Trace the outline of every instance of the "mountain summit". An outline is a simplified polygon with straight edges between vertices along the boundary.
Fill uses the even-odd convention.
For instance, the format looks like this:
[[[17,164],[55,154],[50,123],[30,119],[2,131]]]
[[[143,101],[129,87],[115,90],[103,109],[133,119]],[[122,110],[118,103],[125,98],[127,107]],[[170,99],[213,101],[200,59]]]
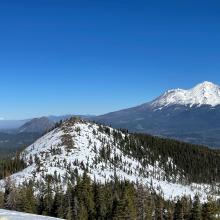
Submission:
[[[198,144],[208,145],[209,146],[220,147],[220,139],[219,135],[220,127],[220,87],[210,82],[205,81],[188,90],[178,89],[169,90],[159,97],[154,100],[135,107],[110,113],[94,118],[96,121],[107,124],[110,124],[116,128],[125,128],[131,131],[136,132],[148,133],[154,135],[172,138]]]
[[[153,101],[151,104],[154,107],[164,107],[172,105],[182,105],[197,106],[206,105],[215,106],[220,105],[220,88],[219,86],[207,81],[204,82],[197,85],[193,88],[188,90],[178,89],[169,90],[166,92],[161,96]]]

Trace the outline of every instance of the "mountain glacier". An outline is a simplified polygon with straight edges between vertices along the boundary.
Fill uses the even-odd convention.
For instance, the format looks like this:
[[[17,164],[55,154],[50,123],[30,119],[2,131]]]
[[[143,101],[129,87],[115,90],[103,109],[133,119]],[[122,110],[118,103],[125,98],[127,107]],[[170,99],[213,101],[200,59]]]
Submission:
[[[220,88],[219,86],[207,81],[204,82],[197,85],[193,88],[188,90],[181,89],[177,89],[169,90],[164,94],[158,98],[154,100],[151,104],[151,106],[156,107],[166,107],[172,105],[183,105],[196,106],[209,105],[214,107],[220,104]]]

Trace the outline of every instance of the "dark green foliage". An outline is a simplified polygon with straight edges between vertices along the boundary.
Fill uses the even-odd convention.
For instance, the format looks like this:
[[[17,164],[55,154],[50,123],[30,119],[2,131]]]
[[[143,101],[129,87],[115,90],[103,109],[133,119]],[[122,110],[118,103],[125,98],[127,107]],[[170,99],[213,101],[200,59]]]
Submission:
[[[184,218],[183,208],[183,204],[181,200],[180,201],[179,199],[175,205],[174,211],[173,220],[183,220]]]
[[[197,195],[194,199],[193,206],[191,212],[191,218],[189,219],[194,220],[201,220],[201,205],[199,199],[199,198]]]
[[[215,204],[212,202],[208,202],[202,205],[202,220],[214,220],[215,218],[216,208]]]
[[[183,183],[189,183],[193,182],[200,183],[207,183],[211,184],[220,181],[220,150],[213,150],[205,147],[199,146],[177,141],[155,137],[149,135],[139,134],[135,134],[127,136],[125,140],[121,139],[120,135],[117,133],[114,134],[116,140],[121,140],[121,149],[124,153],[132,156],[142,163],[143,166],[150,164],[154,165],[156,161],[160,161],[160,166],[163,167],[166,172],[166,179],[169,181],[170,176],[175,176],[179,175],[179,181]],[[176,165],[177,166],[173,166],[172,162]],[[172,161],[168,162],[170,158]]]
[[[27,132],[17,133],[8,133],[0,132],[0,159],[8,158],[10,156],[15,156],[16,152],[21,150],[24,149],[25,146],[29,146],[31,144],[41,136],[41,134],[39,133],[31,133]]]
[[[70,150],[74,148],[74,143],[71,135],[69,134],[65,134],[63,135],[62,136],[62,145],[66,147],[68,151],[69,150]]]
[[[5,208],[32,213],[41,214],[72,220],[90,220],[116,220],[120,219],[131,220],[188,220],[212,220],[216,213],[219,213],[219,207],[213,202],[209,202],[201,205],[198,197],[195,197],[193,204],[188,198],[183,198],[176,202],[168,201],[164,201],[162,197],[156,195],[144,187],[140,185],[137,186],[128,182],[121,182],[119,181],[102,184],[95,182],[91,182],[90,178],[85,173],[82,178],[78,178],[76,184],[69,182],[66,192],[60,189],[62,188],[52,186],[49,177],[44,184],[40,183],[38,190],[38,194],[34,195],[33,190],[35,186],[30,182],[22,186],[16,187],[11,183],[10,179],[7,180],[6,185],[4,199],[3,198],[3,194],[0,194],[0,208]]]
[[[20,158],[19,154],[15,154],[17,155],[12,159],[8,158],[2,159],[0,161],[0,179],[4,178],[14,173],[24,169],[26,166],[25,162],[21,159]]]

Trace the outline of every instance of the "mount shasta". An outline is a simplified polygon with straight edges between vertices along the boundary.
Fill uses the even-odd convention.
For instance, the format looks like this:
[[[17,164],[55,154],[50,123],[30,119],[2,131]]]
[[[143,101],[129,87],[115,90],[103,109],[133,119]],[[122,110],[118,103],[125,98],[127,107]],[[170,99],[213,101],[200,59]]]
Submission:
[[[134,132],[139,132],[176,139],[197,144],[207,145],[213,147],[220,147],[220,138],[219,134],[220,130],[220,87],[210,82],[205,81],[188,90],[178,89],[169,90],[159,97],[154,100],[135,107],[114,112],[99,116],[93,119],[102,123],[109,124],[116,128],[126,128]]]

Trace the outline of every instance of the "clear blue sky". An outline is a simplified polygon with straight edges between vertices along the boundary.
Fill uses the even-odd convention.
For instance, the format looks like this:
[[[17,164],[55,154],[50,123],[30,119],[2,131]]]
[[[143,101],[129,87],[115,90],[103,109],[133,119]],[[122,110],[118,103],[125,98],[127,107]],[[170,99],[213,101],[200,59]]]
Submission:
[[[99,114],[133,106],[146,102],[159,95],[167,89],[179,87],[184,88],[189,88],[198,83],[207,80],[220,84],[220,5],[219,1],[179,1],[103,0],[97,1],[71,0],[37,0],[19,1],[1,0],[0,6],[0,116],[8,119],[25,118],[44,115],[73,113],[88,114]]]

